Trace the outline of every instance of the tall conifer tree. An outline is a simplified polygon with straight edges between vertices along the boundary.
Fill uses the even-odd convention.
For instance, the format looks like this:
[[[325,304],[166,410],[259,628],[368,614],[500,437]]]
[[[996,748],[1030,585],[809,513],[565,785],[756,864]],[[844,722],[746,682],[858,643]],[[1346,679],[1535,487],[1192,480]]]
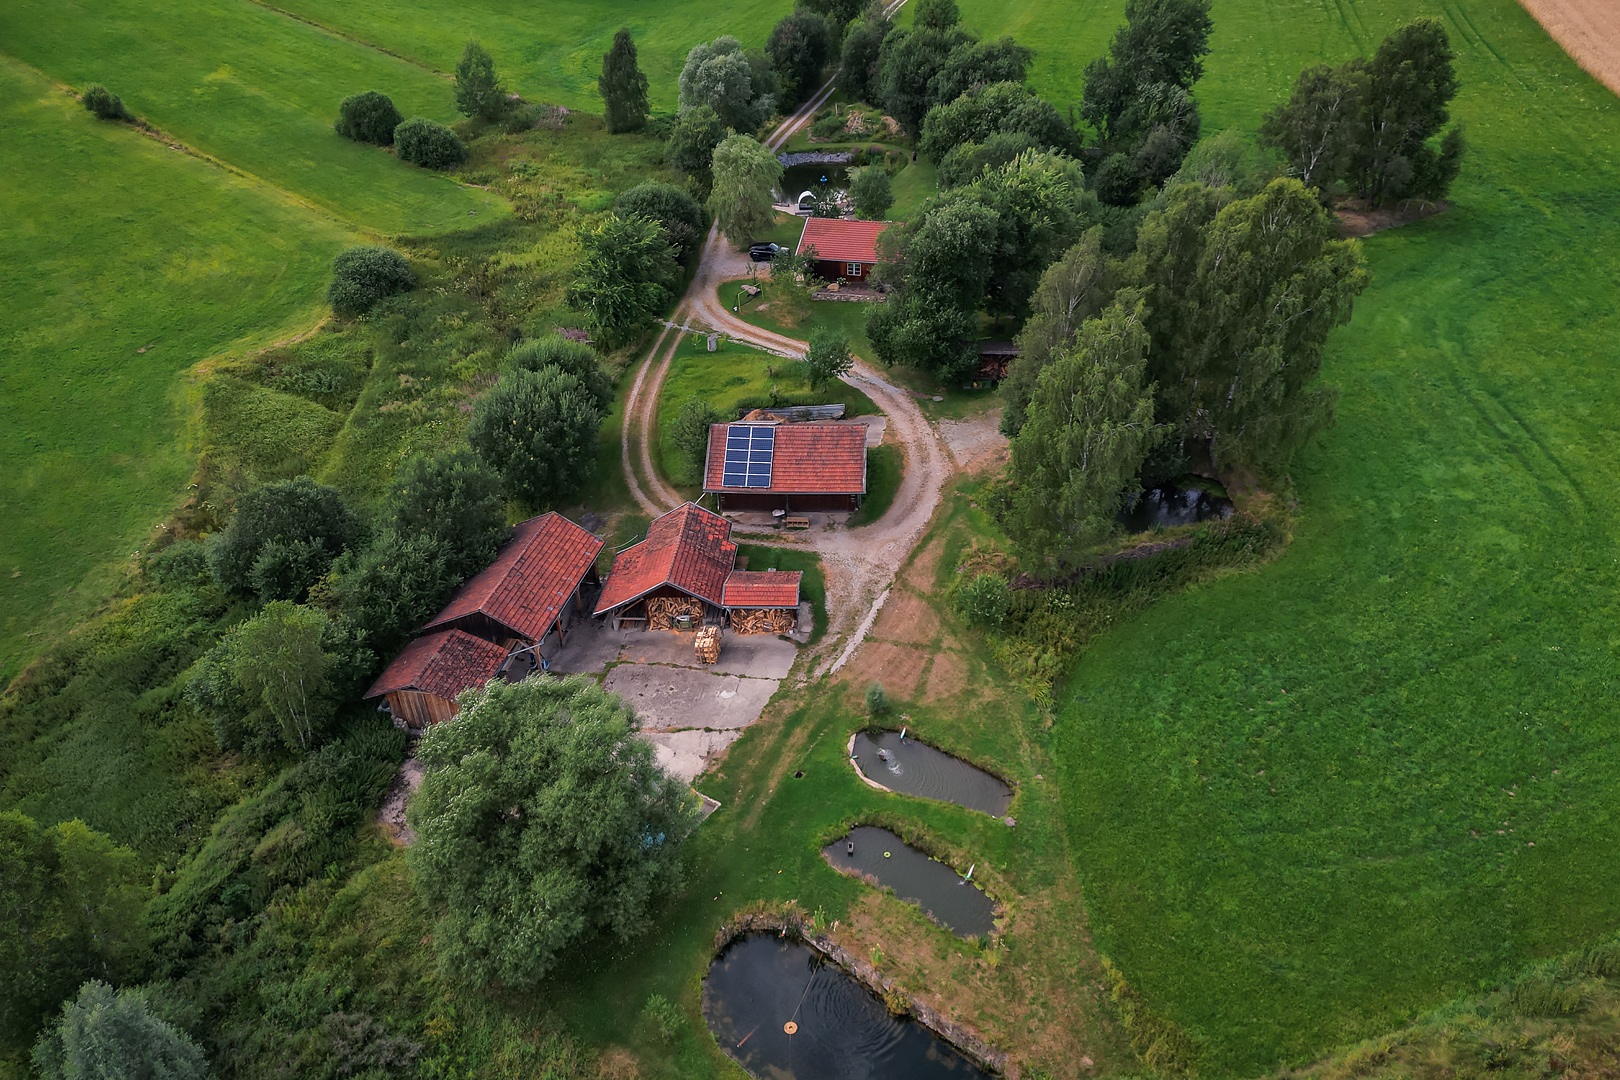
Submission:
[[[613,134],[638,130],[644,126],[648,112],[648,79],[639,68],[637,50],[628,28],[621,28],[615,35],[612,47],[604,54],[602,72],[598,82],[599,90],[603,99],[608,130]]]

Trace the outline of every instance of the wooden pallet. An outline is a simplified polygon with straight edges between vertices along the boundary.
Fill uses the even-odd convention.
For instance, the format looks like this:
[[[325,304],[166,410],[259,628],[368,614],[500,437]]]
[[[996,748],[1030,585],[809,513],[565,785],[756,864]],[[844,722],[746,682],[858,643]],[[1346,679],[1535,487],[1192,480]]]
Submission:
[[[810,528],[810,521],[808,517],[796,516],[787,516],[782,519],[782,525],[784,529],[804,529],[806,530]]]
[[[694,649],[697,660],[701,663],[712,664],[718,661],[721,649],[720,634],[720,628],[716,626],[705,626],[696,633],[694,644]]]

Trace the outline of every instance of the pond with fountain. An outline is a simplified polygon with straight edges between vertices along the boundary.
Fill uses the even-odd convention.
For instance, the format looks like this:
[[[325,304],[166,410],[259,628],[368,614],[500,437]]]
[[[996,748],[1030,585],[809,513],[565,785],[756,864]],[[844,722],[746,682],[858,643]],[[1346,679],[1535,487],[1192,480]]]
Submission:
[[[875,735],[862,730],[853,737],[850,751],[853,761],[866,778],[892,791],[950,802],[997,817],[1005,816],[1013,796],[1012,788],[1001,779],[900,732],[885,731]]]
[[[755,1076],[797,1080],[985,1080],[990,1076],[919,1023],[891,1016],[880,1000],[857,981],[807,945],[771,934],[755,933],[737,938],[712,962],[703,986],[702,1007],[707,1025],[724,1051]]]

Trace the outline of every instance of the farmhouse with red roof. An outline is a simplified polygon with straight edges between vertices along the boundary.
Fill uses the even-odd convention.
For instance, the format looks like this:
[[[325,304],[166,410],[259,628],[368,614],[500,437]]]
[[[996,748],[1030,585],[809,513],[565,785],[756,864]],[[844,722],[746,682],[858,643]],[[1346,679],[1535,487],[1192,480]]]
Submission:
[[[860,424],[791,424],[750,422],[711,425],[703,491],[716,495],[720,511],[850,512],[858,508],[866,490],[866,427]]]
[[[453,717],[458,710],[457,697],[466,689],[480,686],[506,669],[508,678],[519,678],[509,661],[520,657],[524,676],[533,668],[532,651],[553,631],[560,641],[572,621],[586,613],[579,592],[586,579],[595,580],[594,564],[604,542],[581,527],[553,512],[520,523],[493,563],[458,589],[446,606],[393,661],[364,696],[368,699],[383,697],[394,717],[415,729]]]
[[[889,222],[883,222],[812,217],[807,218],[795,253],[802,254],[813,248],[815,253],[814,274],[827,281],[846,281],[853,285],[866,285],[880,259],[877,250],[877,238],[888,226]]]
[[[730,540],[731,523],[723,517],[689,502],[651,522],[645,539],[622,550],[615,559],[596,604],[595,615],[606,616],[615,631],[628,622],[650,629],[723,624],[733,613],[758,609],[797,609],[802,574],[797,571],[740,571],[735,568],[737,545]]]

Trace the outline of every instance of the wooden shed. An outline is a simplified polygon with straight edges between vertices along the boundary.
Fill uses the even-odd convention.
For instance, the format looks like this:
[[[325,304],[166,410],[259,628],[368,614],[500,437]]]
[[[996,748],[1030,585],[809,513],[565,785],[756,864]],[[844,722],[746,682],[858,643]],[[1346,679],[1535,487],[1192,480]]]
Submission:
[[[505,646],[538,644],[553,630],[561,641],[572,619],[586,614],[580,592],[582,584],[595,580],[595,561],[605,542],[554,511],[525,521],[514,528],[514,535],[490,566],[466,582],[423,631],[457,628]]]
[[[723,591],[723,603],[732,632],[741,634],[766,633],[789,634],[796,628],[802,572],[777,570],[755,571],[733,570],[726,579]]]
[[[723,586],[735,563],[736,545],[729,540],[731,524],[724,518],[689,502],[651,522],[645,539],[618,552],[597,602],[595,615],[608,617],[615,631],[625,623],[640,623],[644,629],[669,629],[679,625],[678,618],[685,615],[692,629],[704,624],[718,625],[724,617]]]
[[[464,690],[480,687],[497,675],[509,653],[505,647],[453,628],[416,638],[399,654],[367,692],[364,699],[384,698],[391,714],[415,730],[454,717],[459,710],[457,699]]]

